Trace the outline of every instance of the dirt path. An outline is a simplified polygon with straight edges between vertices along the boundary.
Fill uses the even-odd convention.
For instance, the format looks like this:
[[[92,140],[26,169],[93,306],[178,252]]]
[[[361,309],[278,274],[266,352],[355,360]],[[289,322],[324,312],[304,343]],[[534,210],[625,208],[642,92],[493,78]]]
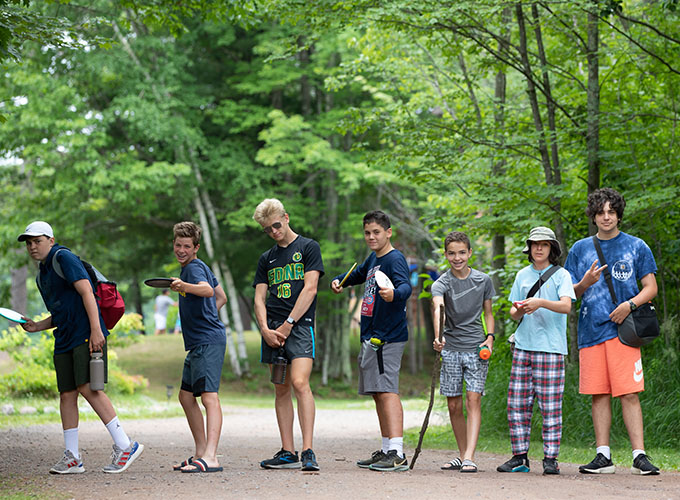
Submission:
[[[627,469],[619,468],[616,474],[601,477],[580,475],[574,464],[561,464],[562,476],[543,477],[540,463],[532,463],[534,469],[528,474],[499,474],[494,469],[506,458],[482,453],[476,458],[481,472],[473,474],[439,471],[439,465],[452,457],[442,450],[423,450],[414,471],[395,473],[381,473],[358,469],[353,462],[368,455],[377,447],[377,419],[374,412],[366,410],[318,410],[315,447],[321,468],[321,473],[303,473],[299,471],[266,471],[258,467],[259,461],[272,455],[279,447],[273,409],[226,409],[220,449],[225,472],[212,474],[184,474],[171,471],[172,461],[185,458],[190,454],[192,442],[184,419],[123,421],[126,431],[147,446],[143,456],[124,473],[119,475],[105,475],[98,470],[109,460],[110,439],[100,422],[88,422],[81,425],[80,443],[87,473],[74,476],[54,476],[46,473],[62,452],[61,426],[55,424],[0,431],[0,475],[20,479],[24,492],[56,493],[77,499],[111,498],[146,499],[239,498],[273,498],[293,495],[311,498],[374,499],[458,498],[523,500],[528,499],[680,499],[680,473],[665,472],[655,477],[632,476]],[[406,426],[420,426],[422,419],[421,412],[406,412]],[[414,450],[406,450],[410,458]]]

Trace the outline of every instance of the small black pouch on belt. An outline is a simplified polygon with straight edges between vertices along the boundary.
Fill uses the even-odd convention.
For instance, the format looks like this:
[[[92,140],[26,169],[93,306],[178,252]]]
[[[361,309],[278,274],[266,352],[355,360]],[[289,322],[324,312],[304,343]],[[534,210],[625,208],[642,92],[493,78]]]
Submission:
[[[376,351],[378,364],[379,372],[380,375],[384,374],[384,367],[383,352],[383,348],[385,344],[384,343],[380,345]]]

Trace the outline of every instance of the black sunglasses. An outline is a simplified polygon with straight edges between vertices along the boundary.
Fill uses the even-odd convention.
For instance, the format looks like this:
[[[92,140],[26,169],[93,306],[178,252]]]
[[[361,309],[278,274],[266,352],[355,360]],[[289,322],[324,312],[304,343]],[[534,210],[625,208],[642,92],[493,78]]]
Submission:
[[[273,230],[274,229],[278,230],[282,228],[282,222],[276,222],[271,225],[263,228],[263,232],[267,234],[272,234]]]

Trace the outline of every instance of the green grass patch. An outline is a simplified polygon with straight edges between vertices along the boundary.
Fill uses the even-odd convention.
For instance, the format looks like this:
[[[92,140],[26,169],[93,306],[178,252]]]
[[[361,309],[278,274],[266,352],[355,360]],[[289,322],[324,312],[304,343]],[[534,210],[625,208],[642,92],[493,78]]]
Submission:
[[[4,500],[64,500],[72,497],[72,495],[56,492],[47,485],[41,483],[34,478],[11,475],[6,475],[0,476],[0,497]]]

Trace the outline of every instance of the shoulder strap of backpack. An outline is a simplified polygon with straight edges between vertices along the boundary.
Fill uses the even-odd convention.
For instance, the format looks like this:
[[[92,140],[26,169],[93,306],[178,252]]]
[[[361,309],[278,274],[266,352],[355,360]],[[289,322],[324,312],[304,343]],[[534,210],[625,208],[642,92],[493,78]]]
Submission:
[[[540,276],[538,280],[534,284],[527,294],[527,298],[533,297],[538,291],[543,284],[547,282],[550,277],[562,267],[558,265],[554,265],[550,269]]]
[[[63,279],[65,279],[65,276],[61,267],[57,259],[57,255],[63,250],[66,250],[62,248],[59,248],[54,254],[52,260],[52,264],[53,268],[57,275]]]
[[[608,265],[603,271],[606,283],[609,289],[613,304],[618,306],[618,301],[614,289],[610,270]],[[592,239],[598,255],[599,261],[600,266],[606,265],[607,263],[601,248],[599,241],[595,235],[593,235]]]

